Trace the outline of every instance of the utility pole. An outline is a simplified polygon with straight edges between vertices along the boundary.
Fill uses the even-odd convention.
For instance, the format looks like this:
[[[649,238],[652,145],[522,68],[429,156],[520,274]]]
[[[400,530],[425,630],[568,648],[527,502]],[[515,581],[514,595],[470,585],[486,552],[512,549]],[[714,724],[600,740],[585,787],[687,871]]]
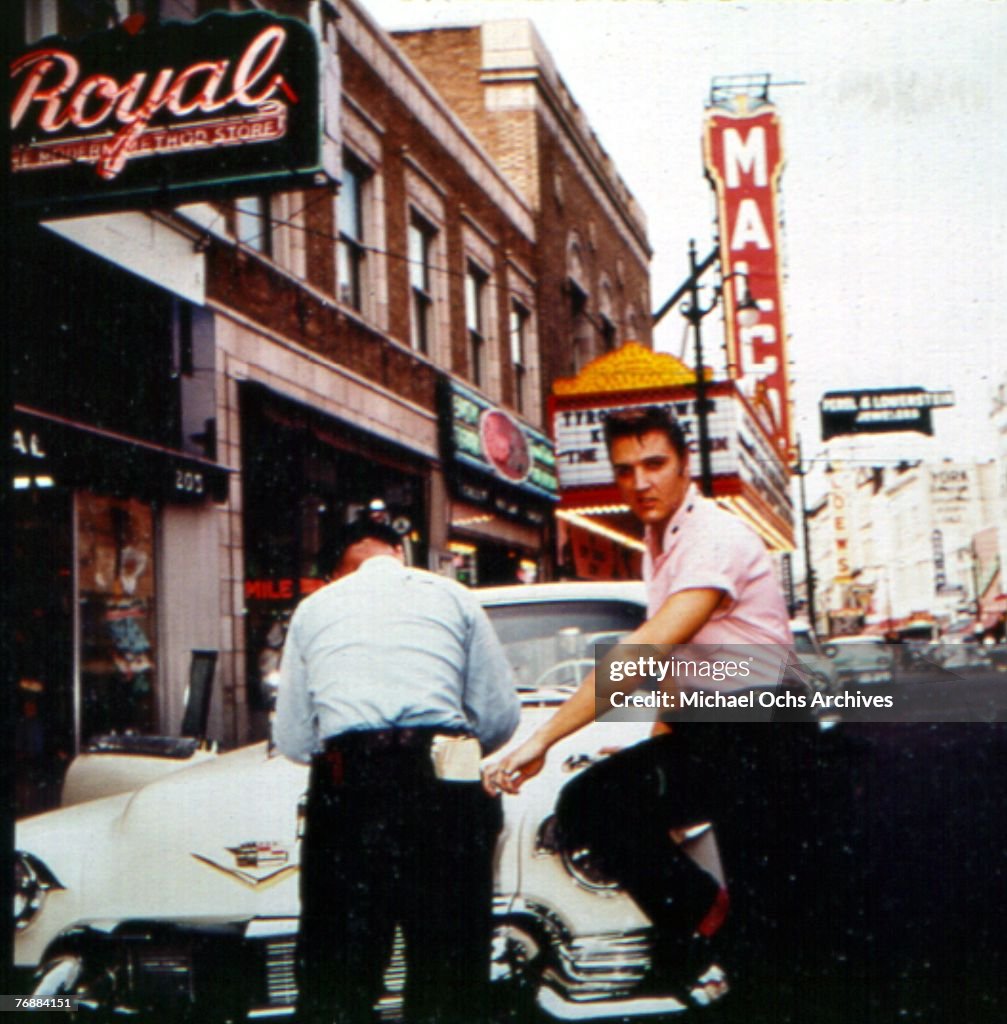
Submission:
[[[798,436],[796,446],[796,472],[799,477],[799,495],[805,563],[805,582],[807,597],[808,618],[812,630],[817,632],[816,627],[815,587],[816,581],[812,560],[807,510],[805,483],[805,470],[800,437]]]

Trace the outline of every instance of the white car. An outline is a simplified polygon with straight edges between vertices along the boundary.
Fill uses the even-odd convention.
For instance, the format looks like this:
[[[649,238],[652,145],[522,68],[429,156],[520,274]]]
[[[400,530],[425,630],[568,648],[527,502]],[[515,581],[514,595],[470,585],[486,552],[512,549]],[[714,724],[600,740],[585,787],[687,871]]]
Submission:
[[[793,638],[795,655],[808,672],[811,682],[817,690],[827,693],[836,691],[838,682],[838,673],[835,661],[826,654],[816,634],[807,621],[795,619],[789,622]]]
[[[855,684],[878,683],[886,684],[893,681],[895,660],[891,645],[887,644],[883,637],[875,635],[831,636],[823,646],[824,653],[833,660],[840,683],[849,682]]]
[[[272,752],[264,742],[191,763],[161,757],[161,778],[129,786],[130,771],[139,766],[150,780],[157,752],[88,754],[75,767],[73,805],[17,823],[16,966],[31,978],[25,989],[39,995],[75,994],[97,1012],[157,1021],[233,1021],[288,1016],[295,998],[293,961],[298,912],[299,823],[307,770]],[[647,735],[647,723],[595,723],[553,748],[544,771],[505,803],[505,824],[497,852],[493,975],[515,1002],[557,1021],[684,1013],[689,1005],[709,1005],[726,992],[726,979],[717,964],[703,964],[689,993],[638,992],[647,972],[652,939],[650,921],[618,886],[599,875],[588,851],[563,849],[556,840],[552,814],[562,784],[609,749],[635,742]],[[524,709],[515,744],[562,700],[593,664],[593,644],[611,641],[638,625],[645,613],[642,585],[580,583],[485,589],[479,593],[512,658]],[[724,885],[711,826],[700,822],[675,840]],[[389,969],[383,1010],[393,1018],[402,984],[402,960],[397,953]],[[91,772],[99,791],[113,794],[87,800]]]

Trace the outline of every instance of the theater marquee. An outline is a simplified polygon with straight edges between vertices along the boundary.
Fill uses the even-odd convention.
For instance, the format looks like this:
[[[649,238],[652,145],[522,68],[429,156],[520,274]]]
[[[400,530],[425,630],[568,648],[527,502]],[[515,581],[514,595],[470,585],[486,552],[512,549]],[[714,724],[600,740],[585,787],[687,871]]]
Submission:
[[[303,22],[259,12],[236,15],[215,13],[193,23],[172,22],[146,27],[131,19],[123,26],[73,41],[50,36],[12,60],[11,154],[12,186],[15,202],[49,214],[136,207],[143,201],[179,202],[219,193],[308,183],[323,173],[319,51],[312,29]]]

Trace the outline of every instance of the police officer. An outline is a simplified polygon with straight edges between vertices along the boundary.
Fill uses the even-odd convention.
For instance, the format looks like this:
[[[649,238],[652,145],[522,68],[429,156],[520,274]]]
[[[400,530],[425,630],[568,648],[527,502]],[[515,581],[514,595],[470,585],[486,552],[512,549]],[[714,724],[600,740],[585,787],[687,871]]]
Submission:
[[[479,787],[480,759],[508,741],[518,722],[519,706],[503,649],[475,596],[453,580],[404,565],[399,535],[388,525],[366,517],[345,528],[331,550],[332,582],[302,601],[293,615],[284,648],[274,730],[275,745],[289,758],[311,764],[305,834],[301,854],[301,919],[298,943],[298,1020],[303,1024],[370,1022],[398,924],[404,936],[407,970],[405,1013],[409,1024],[476,1024],[487,1019],[492,909],[492,860],[502,821],[500,804]]]

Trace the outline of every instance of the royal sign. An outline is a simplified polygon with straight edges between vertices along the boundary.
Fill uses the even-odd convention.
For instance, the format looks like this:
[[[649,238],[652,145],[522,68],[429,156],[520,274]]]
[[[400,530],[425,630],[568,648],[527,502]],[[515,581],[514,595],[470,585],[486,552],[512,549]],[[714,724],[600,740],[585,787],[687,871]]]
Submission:
[[[50,36],[12,60],[11,154],[14,201],[49,215],[135,207],[146,201],[178,201],[308,182],[323,174],[319,51],[313,31],[304,22],[260,12],[233,15],[216,12],[194,23],[172,22],[138,29],[132,19],[123,26],[73,41]]]
[[[706,171],[716,190],[722,266],[729,374],[748,398],[767,401],[773,416],[773,441],[778,454],[785,457],[791,447],[791,435],[786,338],[782,301],[781,238],[777,191],[784,163],[779,119],[772,105],[760,104],[756,110],[712,108],[705,118],[704,153]],[[761,312],[757,325],[743,328],[737,321],[737,307],[745,292],[745,281]]]

